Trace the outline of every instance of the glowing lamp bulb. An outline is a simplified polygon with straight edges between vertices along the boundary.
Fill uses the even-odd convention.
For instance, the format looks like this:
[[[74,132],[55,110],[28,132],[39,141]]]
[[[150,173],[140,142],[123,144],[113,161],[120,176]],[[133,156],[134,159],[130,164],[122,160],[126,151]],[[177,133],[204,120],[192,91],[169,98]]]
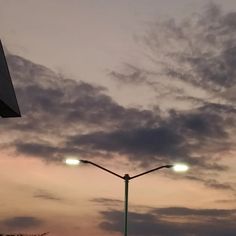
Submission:
[[[80,164],[80,160],[73,158],[67,158],[65,161],[66,164],[69,165],[79,165]]]
[[[185,172],[189,170],[189,167],[185,164],[176,164],[173,166],[173,170],[177,172]]]

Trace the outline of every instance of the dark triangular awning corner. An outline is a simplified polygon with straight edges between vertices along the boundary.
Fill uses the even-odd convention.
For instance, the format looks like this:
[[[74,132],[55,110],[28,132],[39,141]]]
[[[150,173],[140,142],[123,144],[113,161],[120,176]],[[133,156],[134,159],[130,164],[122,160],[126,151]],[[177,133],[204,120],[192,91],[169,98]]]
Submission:
[[[4,118],[17,117],[21,117],[21,115],[17,100],[12,82],[7,63],[2,44],[1,39],[0,42],[0,116]]]

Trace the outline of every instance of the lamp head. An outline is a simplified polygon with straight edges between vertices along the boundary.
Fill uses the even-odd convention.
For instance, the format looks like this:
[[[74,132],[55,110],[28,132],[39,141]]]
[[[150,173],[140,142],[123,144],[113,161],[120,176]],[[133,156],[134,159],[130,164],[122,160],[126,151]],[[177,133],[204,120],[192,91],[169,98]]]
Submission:
[[[64,161],[64,162],[66,165],[75,166],[79,165],[81,161],[79,159],[73,158],[66,158]]]
[[[88,163],[90,162],[86,160],[82,160],[75,158],[77,157],[69,157],[65,159],[64,162],[66,165],[75,166],[76,166],[82,163]]]
[[[176,172],[185,172],[189,170],[189,166],[183,163],[177,163],[173,165],[172,166],[173,170]]]

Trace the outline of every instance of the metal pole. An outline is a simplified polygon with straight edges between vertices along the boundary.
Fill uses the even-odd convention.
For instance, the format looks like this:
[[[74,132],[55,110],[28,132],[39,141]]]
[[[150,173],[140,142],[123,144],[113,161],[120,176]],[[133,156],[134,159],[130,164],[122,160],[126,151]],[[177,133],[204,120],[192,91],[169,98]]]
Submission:
[[[125,183],[125,208],[124,223],[124,236],[125,236],[129,235],[127,234],[128,228],[127,230],[128,226],[128,191],[130,176],[127,174],[126,173],[124,177]]]
[[[80,160],[80,162],[85,163],[87,163],[95,166],[96,167],[97,167],[118,177],[125,180],[125,194],[124,217],[124,236],[128,236],[128,200],[129,181],[130,180],[144,175],[158,170],[164,168],[171,168],[174,166],[172,165],[166,165],[155,168],[137,175],[130,177],[129,174],[126,174],[123,176],[120,175],[99,165],[95,163],[88,160]]]

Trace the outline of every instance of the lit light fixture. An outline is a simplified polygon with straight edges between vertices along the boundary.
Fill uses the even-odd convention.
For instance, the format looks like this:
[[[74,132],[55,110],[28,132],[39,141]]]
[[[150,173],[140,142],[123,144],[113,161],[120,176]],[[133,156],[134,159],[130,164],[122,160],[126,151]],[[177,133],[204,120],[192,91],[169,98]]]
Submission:
[[[127,232],[128,220],[127,222],[128,214],[128,197],[129,181],[135,178],[148,174],[152,172],[157,171],[164,168],[173,168],[174,171],[179,172],[185,172],[190,168],[185,164],[181,163],[172,165],[163,165],[155,168],[133,176],[128,175],[130,174],[126,174],[123,176],[118,174],[110,170],[91,161],[87,160],[79,160],[75,158],[68,158],[65,160],[65,164],[70,165],[74,165],[72,166],[78,165],[81,163],[85,163],[90,164],[111,174],[116,176],[125,181],[125,208],[124,213],[125,211],[124,222],[124,236],[128,236]]]
[[[179,164],[174,164],[173,166],[173,170],[177,172],[185,172],[189,170],[189,166],[186,166],[188,165],[181,163],[177,163]]]
[[[75,158],[68,158],[65,160],[65,164],[73,166],[76,166],[80,164],[80,160],[79,160]]]

